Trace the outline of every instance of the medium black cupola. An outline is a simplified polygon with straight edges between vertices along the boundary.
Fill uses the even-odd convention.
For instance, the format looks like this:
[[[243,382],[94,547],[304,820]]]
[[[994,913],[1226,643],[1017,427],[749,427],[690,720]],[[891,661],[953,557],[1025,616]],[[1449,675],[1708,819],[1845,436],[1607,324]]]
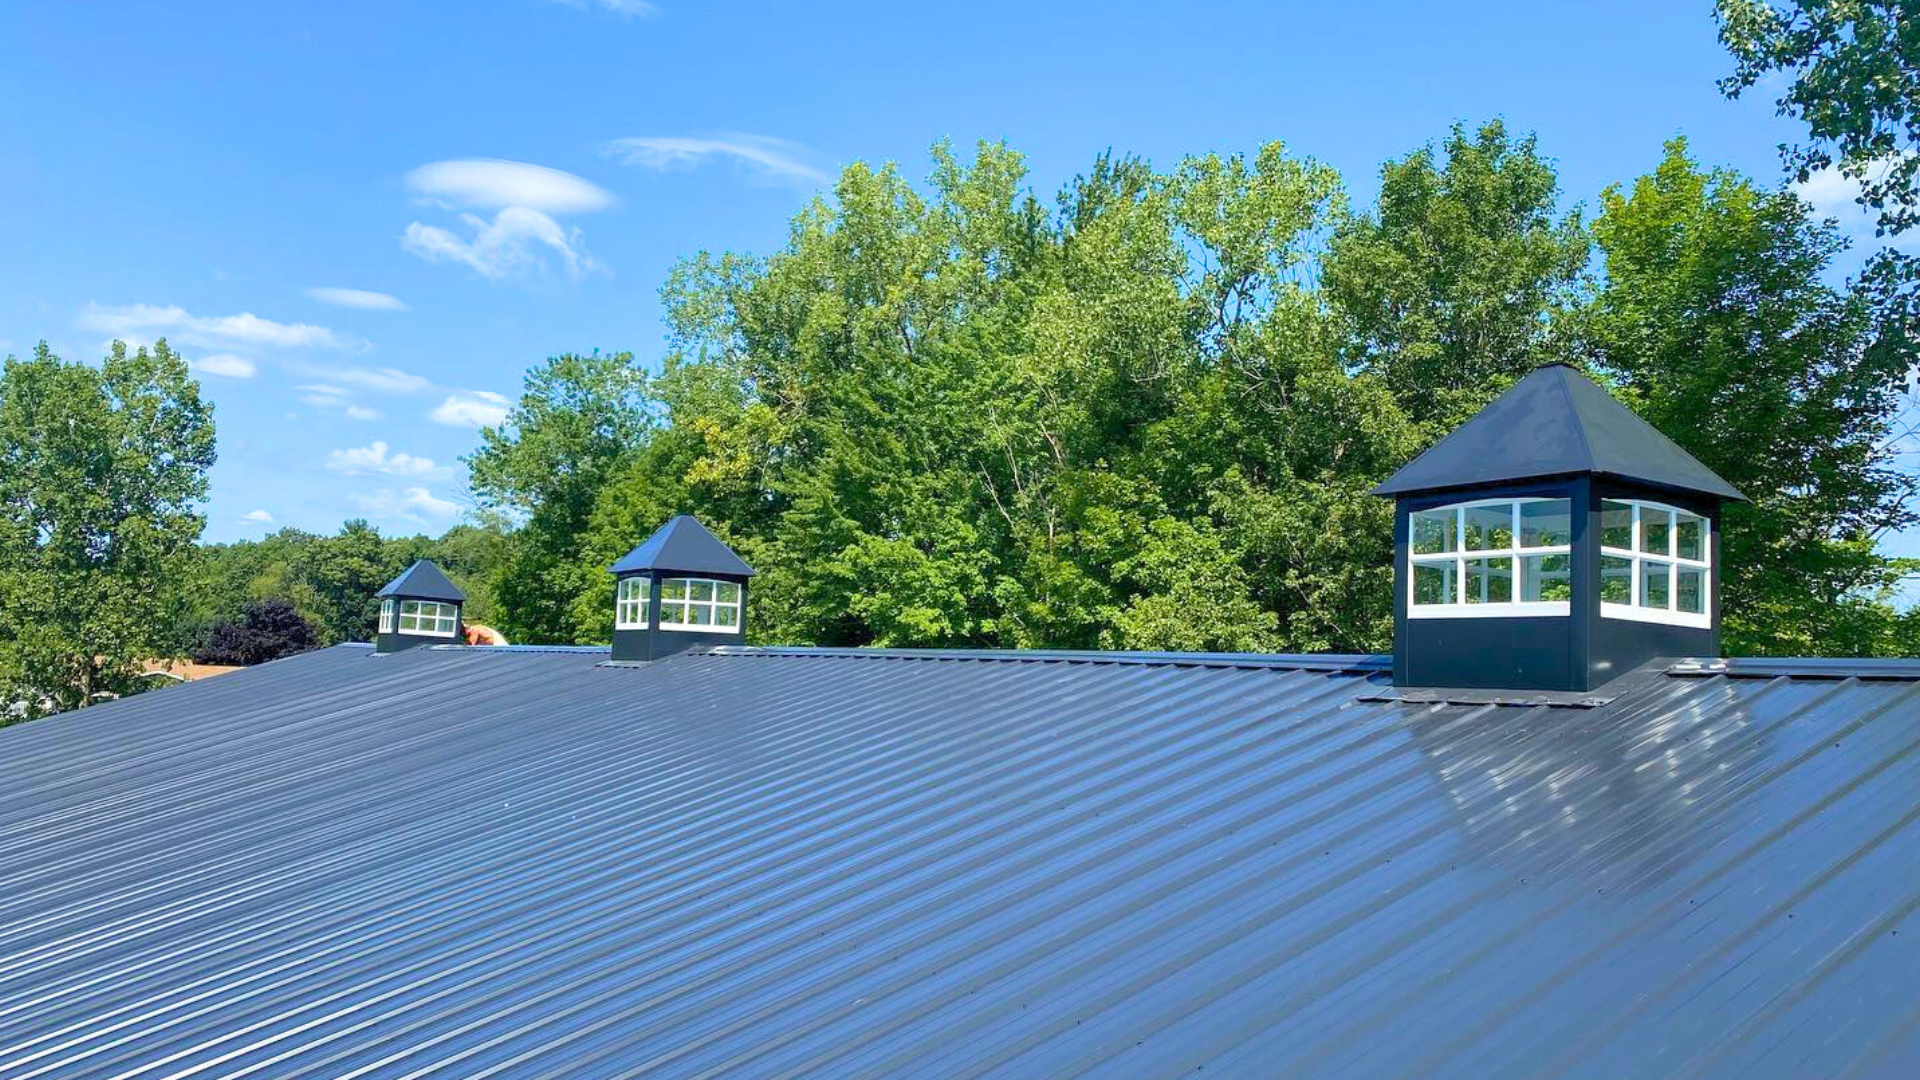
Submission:
[[[454,644],[462,641],[461,609],[466,596],[432,561],[423,559],[416,562],[376,593],[381,600],[378,629],[375,642],[377,652],[386,653],[429,644]]]
[[[1487,407],[1374,490],[1395,500],[1395,683],[1400,686],[1586,691],[1655,657],[1718,655],[1719,516],[1723,502],[1745,496],[1576,370],[1557,363],[1530,373]]]
[[[697,646],[743,644],[748,581],[757,573],[691,515],[677,515],[610,568],[617,581],[612,658],[617,661],[651,661]]]

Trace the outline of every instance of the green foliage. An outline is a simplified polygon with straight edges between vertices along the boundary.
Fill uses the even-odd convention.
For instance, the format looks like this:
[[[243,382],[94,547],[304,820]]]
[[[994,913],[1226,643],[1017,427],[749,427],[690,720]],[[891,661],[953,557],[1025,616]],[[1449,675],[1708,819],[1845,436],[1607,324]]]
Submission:
[[[352,520],[333,536],[319,536],[286,527],[260,540],[206,547],[197,567],[194,601],[179,634],[185,642],[178,651],[189,651],[216,626],[244,619],[250,603],[285,598],[312,627],[319,645],[371,640],[377,623],[377,590],[421,557],[434,560],[469,597],[462,613],[468,623],[490,623],[499,608],[490,585],[505,558],[511,539],[500,525],[458,525],[436,540],[425,537],[384,537],[364,520]]]
[[[1589,241],[1577,211],[1556,218],[1557,178],[1530,136],[1514,141],[1497,120],[1469,135],[1457,124],[1442,147],[1443,161],[1428,147],[1384,167],[1377,214],[1347,220],[1335,236],[1324,274],[1328,300],[1341,319],[1348,359],[1380,374],[1406,411],[1434,437],[1449,431],[1522,374],[1561,357],[1554,318],[1574,303],[1574,288],[1588,259]]]
[[[1915,153],[1920,134],[1920,7],[1911,0],[1792,0],[1783,4],[1763,0],[1717,0],[1720,36],[1738,63],[1734,73],[1720,83],[1724,93],[1735,98],[1776,72],[1788,76],[1788,88],[1776,102],[1780,113],[1806,122],[1811,142],[1782,150],[1787,169],[1804,183],[1814,172],[1833,166],[1861,184],[1861,202],[1879,213],[1882,230],[1900,234],[1920,219],[1920,156]]]
[[[1655,173],[1604,193],[1595,223],[1563,209],[1551,162],[1495,121],[1387,163],[1373,210],[1354,215],[1332,170],[1272,143],[1249,155],[1188,157],[1170,170],[1105,154],[1045,205],[1027,189],[1023,159],[1004,145],[980,144],[968,161],[942,143],[925,184],[860,163],[794,218],[785,247],[765,258],[701,252],[677,266],[664,288],[670,348],[651,379],[626,354],[555,357],[531,372],[520,403],[469,460],[485,519],[439,538],[383,538],[359,522],[328,538],[291,532],[209,551],[198,618],[233,617],[247,600],[286,595],[330,643],[370,633],[375,589],[416,557],[435,557],[473,596],[467,612],[522,641],[606,642],[614,587],[604,568],[674,513],[693,512],[760,570],[748,623],[752,639],[790,643],[1258,651],[1379,651],[1391,646],[1391,506],[1370,488],[1541,362],[1578,358],[1632,407],[1756,498],[1728,515],[1724,554],[1728,649],[1748,653],[1894,654],[1920,651],[1920,615],[1897,613],[1892,590],[1914,568],[1879,552],[1878,538],[1910,522],[1911,481],[1889,455],[1913,350],[1903,294],[1882,278],[1837,287],[1826,280],[1840,241],[1792,197],[1725,171],[1701,171],[1675,142]]]
[[[1866,292],[1828,285],[1826,270],[1845,243],[1790,192],[1763,190],[1729,170],[1700,170],[1676,139],[1653,174],[1605,192],[1594,233],[1605,260],[1606,282],[1583,319],[1594,363],[1614,378],[1623,400],[1754,500],[1729,506],[1722,535],[1724,647],[1735,655],[1875,655],[1900,650],[1900,625],[1885,600],[1911,563],[1884,557],[1875,544],[1885,534],[1913,523],[1914,477],[1897,471],[1888,449],[1913,358]]]
[[[1052,214],[1024,189],[1024,162],[1004,145],[982,144],[969,163],[941,144],[924,190],[892,168],[849,167],[833,193],[797,215],[786,248],[766,260],[699,254],[676,270],[665,293],[675,338],[654,390],[664,419],[601,492],[584,547],[597,569],[674,511],[700,514],[762,570],[750,630],[760,639],[836,643],[1177,648],[1383,647],[1386,620],[1327,609],[1386,597],[1385,506],[1364,489],[1411,450],[1405,424],[1376,374],[1343,368],[1312,284],[1318,255],[1344,203],[1336,174],[1273,143],[1251,156],[1190,158],[1164,174],[1137,160],[1104,157],[1062,193]],[[596,573],[573,597],[575,637],[604,637],[612,584]],[[1302,588],[1310,563],[1364,547],[1370,568]],[[1301,528],[1269,527],[1256,550],[1242,540],[1304,501],[1319,517]]]
[[[644,442],[651,429],[645,374],[633,366],[631,354],[595,355],[563,354],[529,373],[523,396],[500,427],[482,429],[480,448],[468,458],[472,488],[482,507],[519,522],[490,585],[500,604],[500,629],[515,640],[564,641],[579,636],[569,616],[572,599],[605,575],[582,562],[582,546],[599,493]]]
[[[140,661],[167,652],[203,520],[194,510],[207,491],[207,472],[216,457],[212,413],[182,360],[162,341],[131,354],[117,341],[100,367],[61,361],[42,342],[29,360],[8,359],[0,379],[0,721],[79,707],[135,690]]]

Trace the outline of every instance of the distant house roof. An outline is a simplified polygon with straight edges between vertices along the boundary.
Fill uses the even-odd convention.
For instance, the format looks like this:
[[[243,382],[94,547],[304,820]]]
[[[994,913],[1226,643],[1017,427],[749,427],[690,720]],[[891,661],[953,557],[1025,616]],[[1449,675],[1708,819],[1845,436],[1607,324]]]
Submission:
[[[1575,369],[1557,363],[1531,372],[1480,412],[1374,489],[1376,494],[1396,496],[1563,475],[1596,474],[1720,498],[1745,500],[1739,491]]]
[[[705,573],[739,577],[752,577],[756,572],[691,515],[678,515],[659,528],[647,539],[610,567],[610,573],[621,574],[643,571],[654,571],[696,574]]]
[[[392,596],[463,603],[466,598],[462,590],[452,583],[434,562],[423,559],[416,562],[375,594],[379,597]]]
[[[0,1076],[945,1077],[1911,1077],[1920,1052],[1920,664],[1758,663],[1642,669],[1591,708],[1388,701],[1378,658],[726,649],[615,669],[594,649],[427,647],[382,657],[345,645],[0,731]]]

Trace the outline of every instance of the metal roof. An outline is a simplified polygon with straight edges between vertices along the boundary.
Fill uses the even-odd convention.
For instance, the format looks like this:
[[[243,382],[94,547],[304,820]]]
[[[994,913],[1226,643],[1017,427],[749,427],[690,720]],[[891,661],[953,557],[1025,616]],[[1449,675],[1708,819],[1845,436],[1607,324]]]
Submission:
[[[425,648],[384,656],[343,646],[0,731],[0,1077],[1174,1077],[1912,1077],[1920,1057],[1920,684],[1911,677],[1640,671],[1602,708],[1364,702],[1387,682],[1351,657],[1323,666],[894,654],[738,649],[607,669],[601,653]]]
[[[1605,475],[1667,488],[1744,501],[1744,495],[1573,367],[1556,363],[1532,371],[1485,408],[1376,488],[1375,495],[1402,495],[1564,475]]]
[[[379,597],[403,597],[464,603],[465,593],[450,581],[436,564],[430,560],[423,559],[415,562],[408,569],[388,583],[375,594]]]
[[[740,577],[752,577],[757,573],[691,515],[678,515],[659,528],[647,539],[609,567],[610,573],[621,574],[642,571],[719,574]]]

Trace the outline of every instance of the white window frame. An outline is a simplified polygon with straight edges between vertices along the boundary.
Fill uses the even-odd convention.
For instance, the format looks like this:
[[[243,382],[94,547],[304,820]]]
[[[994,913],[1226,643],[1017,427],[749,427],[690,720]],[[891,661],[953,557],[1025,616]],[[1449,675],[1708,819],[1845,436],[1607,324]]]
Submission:
[[[390,597],[383,599],[380,606],[378,632],[384,634],[389,634],[394,631],[395,619],[395,600]]]
[[[1522,497],[1506,496],[1447,504],[1409,511],[1406,576],[1406,608],[1409,619],[1460,618],[1567,617],[1571,612],[1571,600],[1543,601],[1510,600],[1505,602],[1430,604],[1415,604],[1415,566],[1451,564],[1454,575],[1454,596],[1465,597],[1468,561],[1507,558],[1512,576],[1511,594],[1518,596],[1523,584],[1520,561],[1522,556],[1567,555],[1571,572],[1572,544],[1522,547],[1521,504],[1556,501],[1569,503],[1569,540],[1571,540],[1572,502],[1564,496]],[[1510,505],[1512,544],[1504,549],[1466,550],[1465,512],[1470,509],[1499,505]],[[1452,511],[1454,515],[1454,551],[1416,555],[1413,550],[1413,515]]]
[[[660,614],[659,629],[720,634],[742,633],[744,588],[738,582],[696,577],[675,577],[661,579]],[[729,626],[669,621],[668,611],[671,606],[683,608],[702,607],[708,609],[710,618],[718,609],[731,608],[734,613],[734,624]],[[670,599],[665,595],[667,585],[676,582],[687,583],[689,595],[694,584],[706,583],[714,586],[714,600]],[[734,587],[736,599],[731,602],[719,601],[718,596],[721,585]]]
[[[1606,618],[1711,629],[1713,600],[1712,523],[1710,517],[1683,508],[1648,500],[1603,497],[1603,514],[1605,503],[1623,504],[1632,508],[1630,550],[1606,546],[1604,528],[1602,524],[1600,552],[1601,558],[1617,558],[1629,561],[1630,599],[1627,605],[1600,600],[1600,612]],[[1642,605],[1643,564],[1647,562],[1667,564],[1667,608],[1651,608]],[[1678,610],[1679,572],[1683,567],[1701,571],[1702,611],[1697,614]],[[1677,514],[1700,520],[1700,559],[1677,556]],[[1642,551],[1643,516],[1665,515],[1667,520],[1667,554]]]
[[[651,596],[651,579],[649,575],[641,574],[620,579],[616,587],[616,630],[646,629],[649,624],[649,611]]]
[[[435,601],[413,600],[403,600],[400,604],[397,625],[400,633],[413,635],[452,638],[457,635],[459,607],[454,604]]]

